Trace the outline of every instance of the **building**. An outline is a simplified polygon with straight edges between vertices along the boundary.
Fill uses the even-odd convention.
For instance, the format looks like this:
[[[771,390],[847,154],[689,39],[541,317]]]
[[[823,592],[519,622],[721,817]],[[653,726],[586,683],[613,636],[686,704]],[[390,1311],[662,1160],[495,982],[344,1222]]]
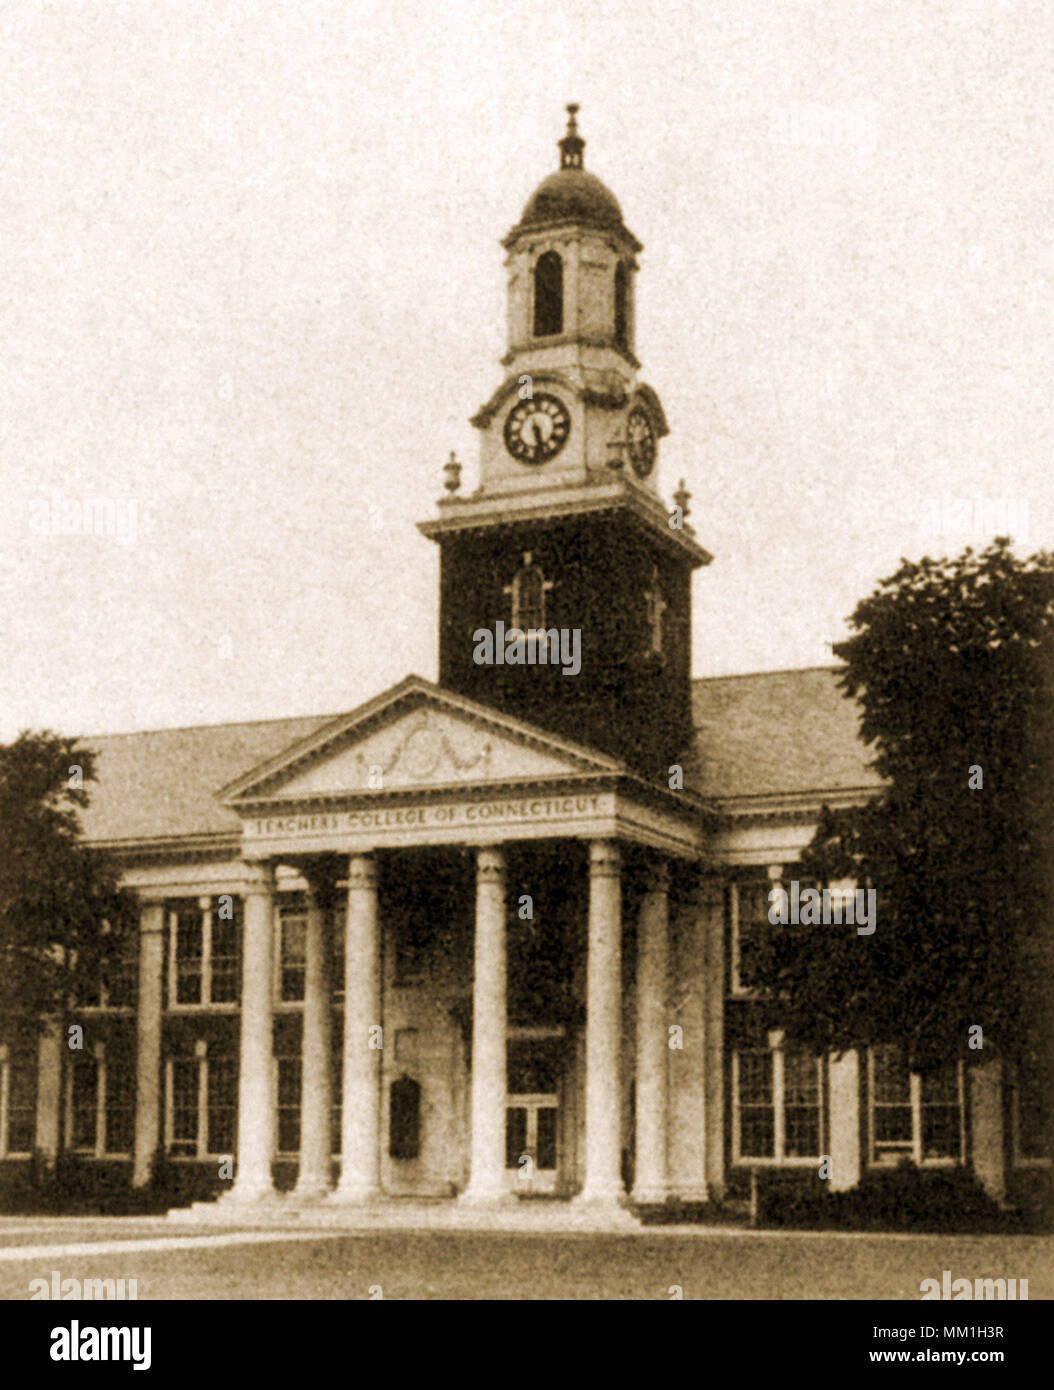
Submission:
[[[187,1194],[220,1194],[226,1212],[264,1202],[362,1204],[404,1195],[500,1206],[522,1196],[560,1196],[610,1218],[664,1201],[701,1202],[742,1188],[751,1171],[779,1169],[814,1180],[826,1158],[833,1190],[853,1188],[865,1172],[907,1159],[922,1167],[969,1167],[998,1200],[1051,1162],[1036,1095],[997,1061],[912,1076],[897,1049],[809,1057],[759,1025],[751,985],[750,942],[766,926],[770,894],[809,841],[821,804],[850,805],[876,792],[855,717],[828,668],[692,680],[691,579],[711,558],[693,532],[684,484],[668,508],[655,481],[666,417],[635,356],[634,285],[641,250],[609,189],[586,170],[573,107],[557,170],[542,182],[505,240],[509,341],[503,382],[473,418],[482,446],[479,490],[462,496],[456,460],[446,466],[446,495],[421,531],[441,548],[439,684],[412,676],[348,714],[97,738],[99,780],[84,825],[89,841],[118,854],[143,907],[136,953],[80,1002],[85,1043],[60,1070],[61,1037],[52,1029],[31,1054],[0,1056],[0,1160],[55,1155],[61,1127],[71,1151],[138,1187],[148,1184],[158,1160],[187,1174]]]

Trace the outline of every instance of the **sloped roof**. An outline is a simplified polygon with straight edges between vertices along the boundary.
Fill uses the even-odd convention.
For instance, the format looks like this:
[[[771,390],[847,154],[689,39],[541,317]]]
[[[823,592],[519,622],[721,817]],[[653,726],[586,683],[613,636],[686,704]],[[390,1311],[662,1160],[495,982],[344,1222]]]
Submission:
[[[872,753],[859,739],[859,709],[837,686],[838,668],[819,667],[694,680],[693,685],[694,748],[685,761],[685,782],[705,798],[729,799],[735,797],[837,791],[880,786],[880,780],[867,766]]]
[[[856,708],[837,689],[833,667],[699,679],[692,683],[696,744],[685,758],[685,784],[707,798],[722,799],[760,795],[818,793],[879,785],[876,776],[867,769],[868,751],[858,740]],[[336,715],[303,717],[82,738],[82,745],[97,751],[97,781],[91,788],[91,804],[82,819],[85,836],[92,841],[151,840],[238,832],[239,819],[216,798],[218,790],[331,723]]]

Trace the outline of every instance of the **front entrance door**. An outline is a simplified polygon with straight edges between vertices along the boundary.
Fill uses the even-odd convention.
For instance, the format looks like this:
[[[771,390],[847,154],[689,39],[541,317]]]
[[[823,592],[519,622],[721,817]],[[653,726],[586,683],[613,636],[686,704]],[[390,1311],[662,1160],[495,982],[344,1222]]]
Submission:
[[[522,1195],[553,1193],[558,1189],[561,1167],[561,1102],[564,1041],[561,1030],[536,1030],[544,1036],[523,1037],[524,1030],[512,1030],[507,1044],[506,1183],[510,1191]]]

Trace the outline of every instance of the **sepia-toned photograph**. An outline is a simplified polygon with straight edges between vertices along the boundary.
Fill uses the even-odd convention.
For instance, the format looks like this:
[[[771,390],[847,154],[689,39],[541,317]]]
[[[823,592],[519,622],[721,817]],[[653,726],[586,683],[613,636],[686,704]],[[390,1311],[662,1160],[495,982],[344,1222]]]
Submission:
[[[1051,221],[1054,11],[1037,0],[678,0],[664,5],[576,0],[8,0],[0,5],[0,352],[0,1299],[34,1305],[8,1334],[43,1374],[85,1362],[194,1375],[211,1328],[246,1344],[212,1371],[302,1369],[336,1302],[715,1302],[712,1345],[784,1371],[787,1328],[812,1345],[810,1370],[905,1362],[1028,1364],[1041,1320],[1017,1305],[1054,1298],[1054,261]],[[272,1349],[250,1332],[267,1300],[289,1307],[302,1349]]]

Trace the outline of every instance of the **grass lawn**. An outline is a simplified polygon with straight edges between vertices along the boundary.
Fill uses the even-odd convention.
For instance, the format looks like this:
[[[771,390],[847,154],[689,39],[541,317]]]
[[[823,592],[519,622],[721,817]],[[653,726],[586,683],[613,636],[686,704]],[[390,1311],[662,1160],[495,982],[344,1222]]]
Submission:
[[[177,1232],[156,1222],[85,1219],[46,1222],[0,1219],[0,1248],[55,1246],[29,1258],[0,1255],[0,1299],[28,1299],[30,1280],[58,1270],[62,1278],[137,1279],[139,1299],[366,1299],[379,1287],[385,1299],[669,1299],[671,1287],[682,1289],[684,1299],[920,1299],[919,1282],[950,1268],[954,1277],[1029,1278],[1029,1300],[1054,1298],[1054,1238],[1022,1236],[906,1236],[780,1234],[508,1235],[437,1232],[348,1235],[320,1232],[279,1241],[253,1233],[252,1243],[214,1230]],[[64,1253],[65,1245],[100,1241],[119,1245],[98,1254]],[[121,1251],[119,1242],[161,1238],[174,1248]],[[206,1246],[181,1243],[203,1235],[233,1242]]]

